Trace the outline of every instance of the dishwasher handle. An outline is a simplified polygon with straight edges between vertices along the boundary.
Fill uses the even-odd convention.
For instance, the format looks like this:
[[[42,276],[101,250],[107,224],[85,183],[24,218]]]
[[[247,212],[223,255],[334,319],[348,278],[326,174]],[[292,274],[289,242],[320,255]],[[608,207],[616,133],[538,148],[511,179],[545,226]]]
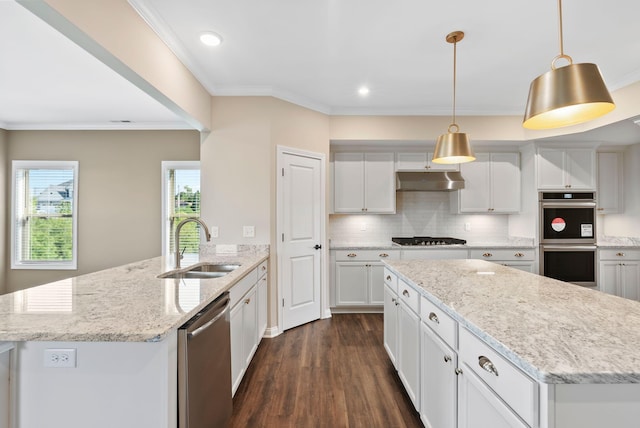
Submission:
[[[203,325],[194,330],[194,331],[187,333],[187,337],[188,339],[193,338],[202,333],[217,321],[221,318],[226,315],[227,312],[229,312],[229,307],[230,306],[226,305],[224,310],[216,315],[214,318],[207,322]]]

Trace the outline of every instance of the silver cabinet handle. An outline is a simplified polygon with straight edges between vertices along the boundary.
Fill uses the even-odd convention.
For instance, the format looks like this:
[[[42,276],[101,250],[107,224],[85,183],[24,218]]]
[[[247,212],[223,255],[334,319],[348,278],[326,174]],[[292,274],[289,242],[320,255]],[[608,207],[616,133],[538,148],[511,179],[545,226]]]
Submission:
[[[351,253],[347,254],[347,256],[348,257],[352,258],[357,256],[358,255],[354,253]]]
[[[409,297],[410,297],[409,293],[406,289],[404,290],[403,291],[403,295],[408,298]]]
[[[384,258],[389,257],[389,254],[385,253],[381,253],[380,255],[379,253],[379,257]]]
[[[486,257],[491,257],[494,256],[490,253],[485,253],[481,256]]]
[[[435,313],[431,312],[428,317],[430,321],[435,322],[437,324],[439,324],[439,319],[437,315]]]
[[[452,360],[451,356],[445,355],[444,358],[444,362],[448,363],[449,362]]]
[[[498,372],[497,369],[491,361],[491,360],[484,356],[479,356],[479,363],[480,367],[486,371],[495,375],[496,376],[498,376]]]
[[[625,253],[621,252],[619,252],[615,254],[617,255],[615,256],[624,257],[625,255]]]
[[[459,375],[463,373],[462,369],[458,368],[457,367],[454,371],[456,375]]]
[[[519,258],[524,257],[524,254],[519,252],[517,253],[515,253],[514,256]]]
[[[249,304],[251,300],[250,297],[248,300],[247,298],[244,302],[245,304]]]
[[[387,281],[391,281],[391,276],[389,275],[387,275],[386,279]]]

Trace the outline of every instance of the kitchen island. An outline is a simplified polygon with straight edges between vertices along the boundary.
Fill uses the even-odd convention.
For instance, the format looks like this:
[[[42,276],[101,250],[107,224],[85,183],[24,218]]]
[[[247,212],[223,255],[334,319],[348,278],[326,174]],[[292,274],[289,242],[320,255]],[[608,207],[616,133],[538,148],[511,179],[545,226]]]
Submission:
[[[490,426],[507,426],[552,428],[595,427],[637,427],[640,420],[640,303],[480,260],[385,260],[385,289],[390,300],[385,299],[385,344],[404,384],[425,422],[456,419],[461,427],[485,427],[489,417],[495,416]],[[427,398],[435,378],[445,382],[440,395],[450,390],[449,401],[455,400],[448,415],[434,414]],[[434,365],[420,364],[427,360],[448,365],[442,373],[432,373]],[[386,324],[387,319],[393,317],[393,311],[398,311],[396,331]],[[444,357],[433,358],[442,349]],[[412,345],[412,339],[422,346]]]
[[[234,253],[216,253],[214,246],[202,252],[196,263],[237,264],[241,266],[224,276],[213,279],[162,279],[157,276],[173,269],[173,258],[159,257],[47,284],[0,296],[0,345],[14,343],[15,379],[13,386],[15,428],[66,427],[160,427],[175,428],[177,419],[177,329],[214,299],[241,282],[269,257],[268,246],[249,246]],[[74,367],[48,367],[46,350],[73,350],[76,360]]]

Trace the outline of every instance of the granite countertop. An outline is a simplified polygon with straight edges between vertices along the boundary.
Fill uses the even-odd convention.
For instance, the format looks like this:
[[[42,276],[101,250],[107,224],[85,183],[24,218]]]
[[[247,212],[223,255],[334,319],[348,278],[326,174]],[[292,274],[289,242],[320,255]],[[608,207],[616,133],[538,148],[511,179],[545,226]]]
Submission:
[[[597,237],[597,246],[601,248],[621,248],[640,249],[640,238],[624,237],[602,236]]]
[[[253,249],[232,254],[217,254],[211,250],[201,252],[198,262],[228,263],[241,264],[239,268],[222,277],[213,279],[158,279],[158,275],[173,269],[173,258],[158,257],[43,285],[0,296],[0,341],[36,341],[153,342],[161,340],[170,332],[176,329],[269,257],[268,246],[257,246]]]
[[[536,379],[544,383],[640,383],[640,302],[630,300],[480,260],[410,260],[384,260],[386,264],[403,279],[420,286],[423,294],[460,323],[483,339],[509,360]],[[495,272],[492,274],[479,274],[479,272]]]

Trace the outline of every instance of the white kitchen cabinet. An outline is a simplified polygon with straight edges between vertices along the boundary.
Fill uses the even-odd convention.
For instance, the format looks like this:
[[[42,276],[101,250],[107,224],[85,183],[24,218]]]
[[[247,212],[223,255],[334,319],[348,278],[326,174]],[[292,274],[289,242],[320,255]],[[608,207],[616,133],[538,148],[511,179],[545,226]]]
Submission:
[[[596,189],[596,153],[594,148],[573,148],[575,149],[539,147],[537,155],[537,181],[539,190],[590,190],[592,191]]]
[[[15,382],[13,378],[14,368],[14,347],[13,343],[0,342],[0,428],[9,428],[13,426],[15,394],[13,392]]]
[[[396,291],[386,284],[383,291],[384,295],[384,306],[383,325],[384,345],[385,349],[392,363],[397,371],[398,339],[398,305],[399,307],[398,297]]]
[[[395,178],[394,153],[344,153],[340,152],[334,154],[334,213],[395,213]]]
[[[457,353],[452,349],[431,330],[423,320],[420,327],[421,335],[421,357],[420,361],[421,367],[420,416],[426,428],[456,428],[457,379],[456,370],[458,366]]]
[[[485,153],[476,155],[476,161],[460,165],[460,171],[465,180],[465,188],[451,194],[452,211],[459,213],[515,213],[520,211],[521,199],[521,193],[519,153]]]
[[[333,287],[335,299],[335,308],[356,306],[381,307],[384,303],[383,289],[384,285],[383,276],[383,265],[379,260],[388,259],[397,259],[401,256],[399,250],[359,250],[347,251],[339,250],[334,253],[335,262]]]
[[[267,326],[268,291],[268,261],[264,261],[258,268],[258,274],[260,277],[258,281],[257,289],[258,297],[257,295],[258,313],[258,342],[264,336]]]
[[[415,152],[411,153],[399,152],[396,155],[396,171],[425,171],[429,172],[446,171],[460,171],[460,164],[442,164],[434,163],[431,161],[433,157],[433,152]]]
[[[398,280],[398,298],[400,302],[398,309],[398,347],[397,364],[398,374],[404,386],[406,391],[414,406],[418,411],[420,404],[420,345],[420,331],[419,304],[419,293],[402,280]]]
[[[640,250],[619,248],[617,249],[601,249],[599,252],[599,272],[598,289],[603,292],[634,300],[640,301]]]
[[[597,208],[597,214],[606,214],[619,213],[623,212],[623,160],[621,152],[599,152],[597,155],[598,177],[597,183],[598,183],[596,196]]]
[[[511,248],[507,249],[503,248],[486,248],[484,249],[474,249],[470,250],[470,258],[484,260],[521,270],[533,273],[537,273],[536,250],[531,248]]]
[[[457,259],[468,259],[468,250],[465,248],[432,248],[426,249],[419,249],[415,248],[403,250],[401,252],[401,259],[410,260],[434,260]]]

